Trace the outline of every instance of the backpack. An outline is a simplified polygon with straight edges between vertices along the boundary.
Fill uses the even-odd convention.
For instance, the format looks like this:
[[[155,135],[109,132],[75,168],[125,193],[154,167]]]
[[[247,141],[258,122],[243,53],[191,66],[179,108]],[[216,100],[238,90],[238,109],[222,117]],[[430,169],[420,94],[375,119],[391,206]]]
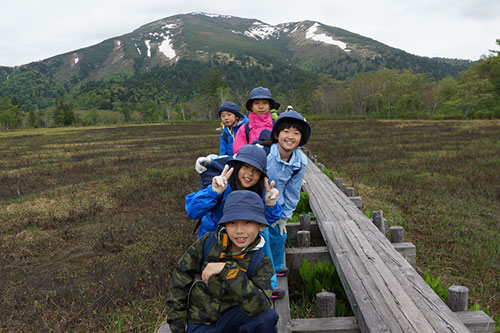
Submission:
[[[199,187],[199,191],[209,186],[212,182],[213,177],[220,175],[222,172],[226,163],[232,159],[232,156],[225,155],[211,160],[206,166],[207,170],[200,174]],[[260,134],[258,139],[252,142],[252,144],[257,144],[270,138],[271,136],[271,131],[264,129]],[[209,210],[211,211],[216,210],[220,204],[223,196],[219,196],[217,203]],[[193,231],[193,234],[195,234],[201,223],[202,218],[198,219]],[[270,152],[271,146],[261,146],[268,156]],[[249,124],[247,122],[245,125],[245,132],[247,135],[247,141],[248,139],[248,134],[250,130],[247,125]],[[299,172],[300,168],[299,170],[293,170],[292,177]]]
[[[248,278],[251,279],[255,271],[260,263],[264,257],[264,253],[262,248],[258,249],[260,250],[256,250],[254,254],[253,254],[246,272]],[[203,250],[203,262],[205,262],[211,249],[215,244],[217,240],[215,236],[216,232],[212,232],[211,236],[208,236],[204,243]]]

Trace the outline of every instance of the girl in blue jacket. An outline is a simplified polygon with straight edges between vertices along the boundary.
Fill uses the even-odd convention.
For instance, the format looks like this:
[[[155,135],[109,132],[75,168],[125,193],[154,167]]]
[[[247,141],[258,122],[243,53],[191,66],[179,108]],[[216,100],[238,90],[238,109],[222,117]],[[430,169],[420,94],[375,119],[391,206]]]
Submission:
[[[212,184],[201,190],[187,195],[185,199],[185,208],[188,216],[193,219],[201,219],[197,237],[199,238],[207,232],[217,231],[218,223],[222,216],[224,204],[227,197],[233,190],[247,190],[254,191],[262,197],[265,202],[265,217],[269,223],[273,223],[279,220],[282,215],[282,210],[280,205],[276,203],[279,193],[274,187],[274,181],[269,184],[265,173],[267,162],[267,158],[264,150],[254,145],[245,145],[226,165],[221,175],[212,178]]]
[[[272,129],[270,141],[261,143],[261,145],[267,145],[271,144],[267,160],[267,166],[266,173],[270,180],[275,182],[275,187],[279,192],[278,202],[282,208],[282,214],[278,221],[272,224],[264,230],[263,235],[266,240],[266,245],[271,249],[266,249],[266,253],[271,252],[273,264],[277,276],[287,275],[288,271],[284,264],[283,260],[285,249],[286,235],[286,221],[291,218],[294,211],[300,198],[301,185],[304,177],[307,159],[298,147],[303,146],[309,139],[311,132],[311,128],[302,115],[293,110],[280,114]]]
[[[221,119],[222,129],[223,129],[220,138],[220,155],[233,155],[233,145],[234,139],[240,127],[249,122],[248,118],[244,115],[240,113],[240,109],[235,103],[229,102],[225,102],[218,108],[218,114]]]

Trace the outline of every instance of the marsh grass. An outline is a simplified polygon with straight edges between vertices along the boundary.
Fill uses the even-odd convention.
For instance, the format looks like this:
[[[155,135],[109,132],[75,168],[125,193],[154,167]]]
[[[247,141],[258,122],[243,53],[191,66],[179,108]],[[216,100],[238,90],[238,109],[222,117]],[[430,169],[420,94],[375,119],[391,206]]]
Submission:
[[[196,157],[218,149],[218,136],[214,123],[154,126],[134,126],[102,128],[78,128],[11,131],[0,133],[0,285],[0,331],[130,331],[153,332],[165,318],[165,300],[172,266],[196,237],[192,234],[193,222],[184,213],[184,196],[197,188],[198,175],[193,171]]]
[[[184,212],[184,196],[197,189],[199,177],[194,170],[195,158],[218,150],[217,122],[206,123],[116,127],[44,129],[0,132],[0,325],[0,331],[61,331],[84,332],[155,331],[165,316],[165,302],[172,267],[195,238],[192,233],[193,223]],[[500,310],[500,214],[500,122],[351,121],[312,121],[313,134],[307,146],[336,177],[341,177],[363,197],[364,212],[382,208],[390,225],[403,225],[406,238],[417,246],[417,271],[441,277],[442,283],[466,285],[469,289],[471,302],[490,307],[490,315],[498,317]],[[310,316],[304,305],[299,300],[294,310],[298,316]]]
[[[389,225],[400,225],[404,227],[406,239],[417,246],[417,270],[421,273],[428,271],[434,276],[440,276],[442,283],[464,285],[469,288],[470,305],[477,303],[486,308],[489,304],[491,313],[499,323],[500,303],[500,205],[500,121],[437,121],[324,121],[312,122],[313,134],[308,147],[327,168],[331,169],[363,198],[363,210],[383,209]]]

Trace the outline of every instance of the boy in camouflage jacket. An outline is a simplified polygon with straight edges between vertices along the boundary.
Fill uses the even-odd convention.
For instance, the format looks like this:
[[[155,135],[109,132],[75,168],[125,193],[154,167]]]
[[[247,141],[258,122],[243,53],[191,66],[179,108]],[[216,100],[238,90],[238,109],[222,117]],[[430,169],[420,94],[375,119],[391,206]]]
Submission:
[[[207,233],[196,241],[182,256],[173,271],[169,295],[167,302],[167,320],[172,332],[276,332],[277,314],[271,307],[271,288],[270,279],[273,274],[273,267],[270,258],[265,255],[250,276],[247,272],[251,259],[264,245],[264,238],[258,234],[269,224],[265,218],[263,201],[256,193],[246,190],[234,191],[228,196],[216,235],[215,244],[204,255],[204,243],[213,233]]]

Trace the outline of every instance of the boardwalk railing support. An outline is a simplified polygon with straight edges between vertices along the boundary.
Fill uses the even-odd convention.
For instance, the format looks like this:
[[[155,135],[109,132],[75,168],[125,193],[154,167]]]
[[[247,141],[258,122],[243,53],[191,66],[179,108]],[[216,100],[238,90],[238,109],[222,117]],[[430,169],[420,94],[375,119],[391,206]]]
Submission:
[[[375,225],[384,236],[386,236],[387,232],[387,220],[384,218],[382,210],[374,210],[372,213],[372,220]]]
[[[404,227],[398,226],[393,226],[391,227],[390,228],[390,237],[391,243],[401,243],[404,241],[403,228]]]
[[[325,291],[316,294],[316,314],[318,318],[331,317],[335,317],[335,312],[336,296],[334,293]]]
[[[467,311],[468,307],[468,288],[464,286],[459,286],[453,285],[448,288],[448,298],[447,302],[450,309],[454,312],[463,311]]]
[[[300,229],[305,231],[309,231],[311,226],[311,219],[309,214],[301,214],[299,217],[300,225]]]

